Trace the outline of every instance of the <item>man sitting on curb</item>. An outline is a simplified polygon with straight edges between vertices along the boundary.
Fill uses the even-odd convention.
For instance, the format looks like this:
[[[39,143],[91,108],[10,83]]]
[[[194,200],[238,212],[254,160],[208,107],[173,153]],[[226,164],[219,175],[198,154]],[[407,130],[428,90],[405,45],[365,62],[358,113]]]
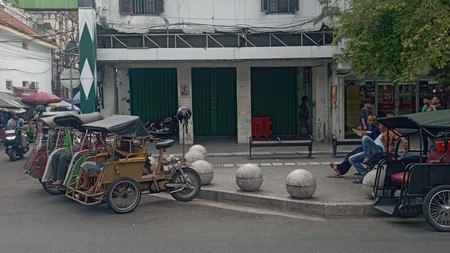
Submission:
[[[349,158],[350,163],[354,166],[359,173],[363,176],[368,172],[366,168],[361,164],[368,162],[370,156],[388,151],[390,153],[392,153],[394,149],[394,140],[399,139],[398,135],[391,131],[388,132],[388,129],[384,125],[380,124],[379,127],[382,133],[374,140],[367,136],[363,136],[362,141],[362,145],[363,151],[354,155]],[[405,139],[401,137],[405,151],[407,147],[407,143]],[[354,181],[354,183],[361,184],[363,179],[361,178]]]
[[[337,178],[341,177],[347,173],[351,167],[351,163],[349,162],[349,158],[353,155],[354,155],[363,151],[363,150],[362,146],[358,146],[346,156],[343,162],[339,164],[331,163],[330,164],[331,169],[333,169],[334,173],[334,174],[327,177],[332,178]],[[369,128],[367,132],[367,136],[368,136],[374,140],[379,136],[381,132],[377,125],[377,120],[376,116],[372,115],[371,114],[368,118],[368,120]]]

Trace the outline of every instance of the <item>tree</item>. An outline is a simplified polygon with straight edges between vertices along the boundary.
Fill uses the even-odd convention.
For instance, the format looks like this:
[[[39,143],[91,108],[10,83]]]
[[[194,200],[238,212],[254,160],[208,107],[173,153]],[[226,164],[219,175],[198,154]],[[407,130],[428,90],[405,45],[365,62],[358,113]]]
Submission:
[[[450,79],[450,0],[318,0],[322,7],[322,13],[317,17],[316,22],[324,21],[328,23],[335,32],[335,43],[343,41],[344,47],[335,57],[338,62],[344,62],[350,65],[352,71],[359,77],[371,74],[387,78],[395,83],[415,81],[420,74],[429,74],[439,79]]]

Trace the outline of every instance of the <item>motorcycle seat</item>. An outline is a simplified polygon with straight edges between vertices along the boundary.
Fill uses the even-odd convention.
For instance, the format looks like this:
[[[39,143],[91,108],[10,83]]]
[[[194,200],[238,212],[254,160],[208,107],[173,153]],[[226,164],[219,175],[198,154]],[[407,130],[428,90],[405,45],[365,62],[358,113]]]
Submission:
[[[167,148],[171,147],[174,143],[174,140],[172,139],[169,139],[165,140],[161,142],[156,143],[156,149],[158,150],[162,148]]]

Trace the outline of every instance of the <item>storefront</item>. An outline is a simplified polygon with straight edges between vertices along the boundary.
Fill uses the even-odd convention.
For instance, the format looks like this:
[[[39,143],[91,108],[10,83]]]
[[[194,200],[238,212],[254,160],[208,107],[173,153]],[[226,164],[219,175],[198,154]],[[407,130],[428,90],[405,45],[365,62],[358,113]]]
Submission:
[[[441,104],[444,108],[448,108],[450,96],[450,83],[441,83],[430,80],[420,80],[413,84],[400,84],[395,86],[385,81],[367,80],[356,80],[348,78],[344,80],[345,118],[345,138],[354,136],[351,129],[358,126],[358,116],[360,108],[363,106],[363,98],[369,98],[372,102],[372,112],[379,117],[385,117],[387,112],[392,112],[396,115],[400,115],[418,112],[420,112],[423,105],[423,98],[436,96],[440,98]]]

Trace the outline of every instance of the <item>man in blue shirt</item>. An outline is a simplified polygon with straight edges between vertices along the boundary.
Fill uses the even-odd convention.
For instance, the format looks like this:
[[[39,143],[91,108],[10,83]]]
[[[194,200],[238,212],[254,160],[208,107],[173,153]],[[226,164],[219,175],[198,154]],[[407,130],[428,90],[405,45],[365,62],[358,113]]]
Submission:
[[[358,153],[362,152],[363,150],[362,146],[359,146],[356,148],[348,154],[347,155],[342,163],[338,164],[338,165],[334,163],[330,163],[330,167],[333,169],[334,173],[333,175],[327,177],[333,178],[336,178],[341,177],[346,174],[351,167],[352,166],[350,162],[349,161],[349,157]],[[374,140],[379,136],[381,132],[377,124],[377,120],[376,116],[372,115],[371,114],[368,118],[369,130],[368,128],[367,135],[369,136]]]

